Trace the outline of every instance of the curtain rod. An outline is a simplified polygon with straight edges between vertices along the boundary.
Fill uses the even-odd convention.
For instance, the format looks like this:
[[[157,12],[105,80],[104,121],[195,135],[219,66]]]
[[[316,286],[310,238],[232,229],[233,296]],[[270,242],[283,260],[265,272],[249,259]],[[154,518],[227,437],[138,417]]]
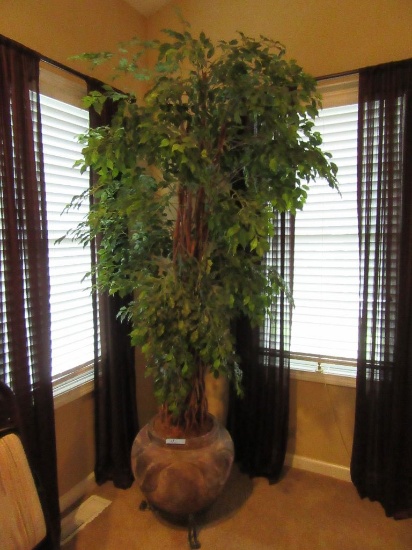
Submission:
[[[75,76],[88,80],[99,80],[99,79],[86,75],[61,63],[40,55],[40,59],[43,61],[63,70],[67,71],[71,73]],[[344,71],[326,75],[315,77],[315,81],[320,81],[330,79],[358,74],[362,69],[351,69],[353,70]]]
[[[98,78],[92,77],[72,68],[43,55],[36,51],[14,40],[4,36],[0,34],[0,41],[22,51],[26,52],[32,55],[37,57],[41,61],[47,63],[57,68],[65,71],[69,73],[86,81],[96,81],[101,82]]]
[[[366,70],[374,70],[379,68],[386,67],[394,66],[405,63],[412,63],[412,58],[408,58],[406,59],[397,60],[386,62],[381,63],[374,65],[364,66],[364,67],[347,71],[321,76],[316,78],[318,81],[346,76],[348,76],[359,73]]]
[[[336,73],[325,75],[323,75],[315,78],[317,79],[315,80],[319,81],[336,78],[347,76],[351,76],[352,75],[357,74],[363,69],[354,69],[352,70],[344,71]]]

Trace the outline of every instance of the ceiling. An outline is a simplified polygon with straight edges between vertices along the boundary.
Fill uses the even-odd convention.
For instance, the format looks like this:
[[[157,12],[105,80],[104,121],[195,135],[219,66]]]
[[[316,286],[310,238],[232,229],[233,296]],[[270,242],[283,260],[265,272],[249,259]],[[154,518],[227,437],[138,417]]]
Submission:
[[[163,6],[170,2],[170,0],[125,0],[140,13],[145,16],[149,16],[153,14],[157,11]]]

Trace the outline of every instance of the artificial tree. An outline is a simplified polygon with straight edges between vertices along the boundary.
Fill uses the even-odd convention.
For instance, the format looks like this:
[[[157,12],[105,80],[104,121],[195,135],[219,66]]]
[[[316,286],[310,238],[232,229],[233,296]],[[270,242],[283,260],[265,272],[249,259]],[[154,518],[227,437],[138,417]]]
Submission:
[[[256,40],[239,33],[236,39],[218,42],[216,47],[203,32],[195,39],[186,24],[181,32],[164,30],[165,41],[143,41],[136,39],[120,46],[117,53],[84,54],[80,57],[96,64],[115,61],[114,74],[128,74],[146,82],[147,90],[142,101],[132,92],[120,93],[107,85],[104,93],[93,92],[86,99],[86,105],[99,110],[108,99],[116,103],[116,113],[110,125],[92,130],[80,138],[84,145],[81,169],[92,168],[99,178],[89,193],[94,197],[88,218],[73,231],[73,237],[83,242],[99,236],[97,287],[124,296],[132,294],[134,299],[119,313],[132,319],[131,342],[141,347],[147,358],[147,373],[153,376],[155,393],[161,407],[162,420],[174,434],[198,434],[207,429],[208,410],[205,392],[205,373],[209,368],[214,376],[227,376],[241,393],[241,368],[238,364],[232,327],[237,317],[244,314],[254,325],[261,324],[275,294],[288,291],[275,268],[269,268],[264,261],[273,232],[273,217],[284,210],[294,213],[304,205],[311,180],[322,176],[332,188],[336,187],[336,167],[321,149],[321,138],[312,126],[320,105],[315,80],[293,61],[285,58],[285,48],[279,43],[263,36]],[[154,67],[149,71],[145,65],[148,51],[157,53]],[[86,193],[73,199],[72,205],[89,198]]]

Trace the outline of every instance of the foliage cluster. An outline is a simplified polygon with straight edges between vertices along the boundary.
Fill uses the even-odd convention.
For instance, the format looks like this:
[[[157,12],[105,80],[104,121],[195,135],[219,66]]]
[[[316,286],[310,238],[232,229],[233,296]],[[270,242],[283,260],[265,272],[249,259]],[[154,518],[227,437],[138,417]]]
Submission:
[[[141,346],[147,357],[147,371],[154,376],[156,395],[172,423],[187,427],[203,424],[207,408],[204,389],[204,372],[209,367],[215,375],[229,376],[240,392],[240,371],[237,362],[232,326],[237,316],[246,315],[253,324],[261,324],[275,294],[285,290],[282,280],[275,269],[268,269],[265,258],[273,232],[273,218],[286,210],[294,213],[304,205],[311,179],[323,176],[331,187],[336,187],[336,167],[321,149],[321,137],[312,127],[320,105],[315,82],[295,61],[286,59],[284,46],[263,36],[257,40],[240,33],[236,39],[218,42],[216,46],[202,33],[195,39],[186,25],[182,32],[165,30],[166,40],[149,42],[136,39],[121,45],[117,54],[85,54],[81,57],[95,64],[115,60],[115,74],[127,73],[147,82],[147,92],[142,102],[132,93],[120,93],[108,86],[103,94],[95,92],[86,97],[87,106],[100,110],[109,97],[118,109],[110,125],[92,130],[82,137],[84,158],[80,162],[82,169],[92,168],[99,177],[92,189],[93,202],[89,217],[72,233],[81,242],[99,236],[98,287],[123,296],[132,294],[134,298],[122,313],[133,320],[132,343]],[[155,51],[157,59],[153,70],[148,71],[143,62],[148,51]]]

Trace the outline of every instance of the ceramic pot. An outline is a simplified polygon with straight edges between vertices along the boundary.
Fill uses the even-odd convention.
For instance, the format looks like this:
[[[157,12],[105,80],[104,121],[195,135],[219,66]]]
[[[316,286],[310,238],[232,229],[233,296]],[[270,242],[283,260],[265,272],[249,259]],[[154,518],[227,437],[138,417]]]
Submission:
[[[133,444],[131,456],[133,472],[139,487],[150,505],[156,509],[174,516],[188,516],[208,508],[216,499],[226,483],[233,463],[234,449],[232,440],[227,430],[212,416],[213,424],[211,430],[204,435],[185,439],[170,439],[160,436],[155,430],[157,415],[139,432]]]

